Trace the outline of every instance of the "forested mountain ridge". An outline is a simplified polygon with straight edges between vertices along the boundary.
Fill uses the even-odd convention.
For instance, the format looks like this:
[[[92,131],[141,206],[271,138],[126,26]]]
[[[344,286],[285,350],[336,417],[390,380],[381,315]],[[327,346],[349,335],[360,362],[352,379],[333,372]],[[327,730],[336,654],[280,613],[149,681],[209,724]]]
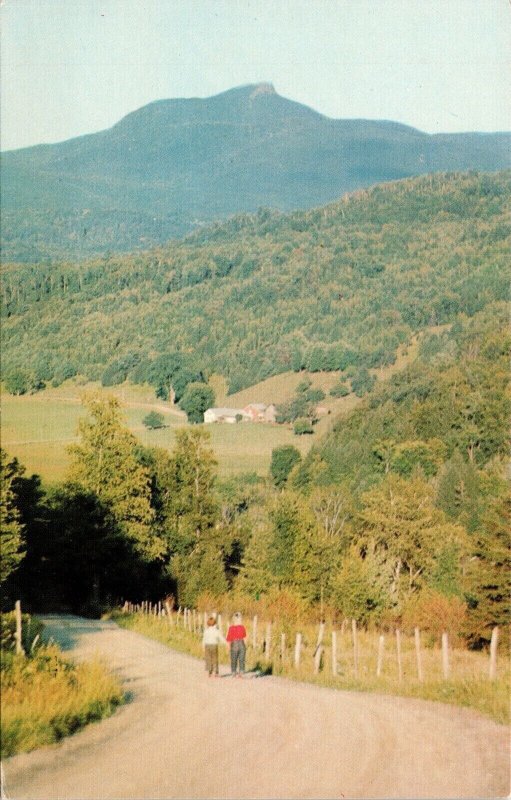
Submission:
[[[307,107],[278,95],[270,84],[243,86],[206,99],[158,100],[130,114],[108,130],[56,144],[33,147],[2,154],[3,258],[25,261],[81,257],[110,250],[121,251],[145,248],[185,233],[213,219],[268,206],[286,211],[328,203],[348,191],[385,181],[438,171],[476,169],[490,171],[508,168],[511,134],[449,134],[429,135],[408,126],[386,121],[328,118]]]
[[[3,284],[4,375],[21,370],[33,385],[78,374],[107,383],[152,381],[159,359],[178,356],[187,362],[191,372],[218,372],[227,378],[232,392],[289,369],[328,370],[375,367],[393,362],[398,345],[426,326],[452,322],[461,311],[470,317],[490,303],[507,300],[509,280],[509,209],[511,175],[506,172],[491,175],[473,173],[426,176],[363,190],[323,208],[288,215],[266,212],[238,217],[166,246],[138,255],[101,258],[76,265],[6,265]]]

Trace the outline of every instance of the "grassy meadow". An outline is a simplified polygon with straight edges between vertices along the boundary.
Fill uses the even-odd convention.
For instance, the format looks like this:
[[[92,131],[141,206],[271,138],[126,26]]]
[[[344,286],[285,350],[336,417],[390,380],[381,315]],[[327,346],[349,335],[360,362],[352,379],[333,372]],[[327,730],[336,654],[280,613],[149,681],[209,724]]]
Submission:
[[[65,478],[70,461],[66,448],[76,439],[78,421],[85,413],[79,397],[85,392],[92,390],[115,396],[120,400],[128,427],[144,445],[171,450],[174,444],[176,428],[187,424],[185,415],[180,409],[155,398],[153,387],[126,384],[105,388],[96,383],[81,384],[78,380],[70,380],[56,388],[49,388],[32,395],[12,396],[4,392],[2,396],[2,445],[10,456],[16,456],[30,474],[39,474],[47,482],[58,482]],[[352,393],[340,399],[329,396],[330,389],[339,382],[340,372],[297,373],[287,372],[272,377],[236,394],[228,395],[225,379],[217,375],[212,376],[210,383],[215,392],[217,406],[244,407],[250,402],[281,403],[291,398],[300,382],[309,377],[313,388],[322,388],[327,397],[319,404],[327,411],[319,421],[312,436],[295,436],[291,425],[254,424],[248,423],[236,425],[220,424],[207,426],[221,477],[230,477],[243,472],[255,472],[260,475],[268,474],[272,448],[292,443],[304,455],[318,437],[326,433],[337,415],[347,413],[360,403],[361,399]],[[394,365],[371,371],[380,380],[385,380],[416,357],[418,345],[417,336],[406,346],[400,348]],[[141,422],[151,409],[164,414],[165,428],[149,431]]]
[[[70,385],[63,390],[45,390],[34,395],[16,397],[4,393],[2,399],[2,445],[10,456],[15,456],[26,468],[28,474],[36,473],[49,483],[63,480],[71,461],[66,448],[76,439],[78,421],[85,413],[78,396],[82,391],[96,386],[79,387]],[[273,447],[291,443],[304,453],[310,446],[312,437],[296,437],[289,426],[247,423],[238,425],[208,425],[214,452],[219,464],[219,476],[231,476],[241,472],[256,472],[262,476],[268,473]],[[116,394],[122,403],[127,426],[144,445],[173,449],[176,428],[187,424],[185,415],[155,399],[153,392],[142,387],[115,387],[115,391],[103,389],[104,394]],[[165,428],[149,431],[141,421],[152,408],[164,414]]]

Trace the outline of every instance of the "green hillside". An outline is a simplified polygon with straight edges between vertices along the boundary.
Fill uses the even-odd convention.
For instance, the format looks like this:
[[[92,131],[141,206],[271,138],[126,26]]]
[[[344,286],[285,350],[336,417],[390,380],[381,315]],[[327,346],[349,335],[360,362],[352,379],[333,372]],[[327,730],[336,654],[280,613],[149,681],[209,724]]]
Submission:
[[[253,212],[264,206],[286,211],[323,204],[341,196],[344,192],[386,181],[438,171],[475,169],[489,171],[509,168],[510,134],[453,134],[429,135],[404,125],[386,121],[331,119],[277,94],[270,84],[260,84],[236,88],[211,98],[156,101],[130,114],[108,130],[53,145],[42,145],[2,154],[3,258],[27,262],[70,257],[74,259],[104,252],[144,249],[195,229],[209,221],[244,211]]]
[[[237,217],[162,248],[135,255],[102,258],[78,264],[36,265],[6,265],[3,283],[3,375],[26,390],[79,374],[110,386],[126,379],[163,388],[179,368],[182,382],[215,373],[225,376],[231,394],[276,374],[291,370],[356,372],[393,363],[399,345],[429,326],[450,323],[462,312],[471,317],[491,303],[507,299],[509,280],[509,225],[510,173],[488,174],[471,173],[428,176],[382,185],[358,192],[324,208],[287,215],[267,212]]]

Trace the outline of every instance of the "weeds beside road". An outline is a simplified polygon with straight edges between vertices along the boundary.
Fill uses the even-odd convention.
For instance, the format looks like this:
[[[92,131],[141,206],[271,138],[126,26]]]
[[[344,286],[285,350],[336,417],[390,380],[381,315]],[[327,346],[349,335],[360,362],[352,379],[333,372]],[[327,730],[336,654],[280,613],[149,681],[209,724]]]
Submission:
[[[23,642],[26,655],[14,654],[11,630],[14,626],[14,615],[4,614],[2,620],[1,688],[2,700],[1,731],[1,754],[4,758],[20,752],[26,752],[41,746],[53,743],[77,730],[92,721],[106,717],[123,701],[124,693],[119,683],[99,661],[76,664],[64,658],[59,648],[54,644],[41,644],[39,636],[42,626],[24,614],[24,630],[29,632]]]
[[[312,654],[316,635],[314,625],[302,625],[305,642],[309,642],[310,653],[303,658],[298,669],[293,666],[291,652],[287,650],[283,661],[277,643],[271,658],[267,662],[261,647],[254,651],[249,630],[247,657],[247,669],[253,669],[257,666],[290,679],[338,689],[419,698],[472,708],[499,723],[510,724],[509,695],[509,664],[502,668],[496,680],[490,682],[485,676],[486,654],[459,649],[451,652],[453,665],[451,678],[447,681],[441,677],[439,651],[435,647],[423,650],[425,681],[419,682],[413,674],[413,643],[403,636],[403,656],[405,671],[403,681],[399,680],[389,652],[386,662],[386,668],[378,679],[374,674],[375,650],[375,635],[359,631],[359,654],[358,677],[354,676],[351,668],[349,634],[339,635],[340,664],[339,673],[334,676],[325,661],[324,668],[318,674],[314,674]],[[121,626],[154,639],[178,651],[198,657],[202,657],[201,636],[177,625],[170,625],[166,617],[158,617],[139,613],[129,614],[114,611],[112,618]],[[220,646],[220,663],[229,664],[228,650]],[[278,641],[278,626],[274,626],[276,643]]]

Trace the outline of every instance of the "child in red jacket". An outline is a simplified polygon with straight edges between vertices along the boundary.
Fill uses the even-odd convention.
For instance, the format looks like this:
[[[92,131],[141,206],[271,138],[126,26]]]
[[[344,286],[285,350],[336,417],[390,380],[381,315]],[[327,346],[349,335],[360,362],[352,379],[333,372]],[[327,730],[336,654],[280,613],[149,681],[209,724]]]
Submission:
[[[242,621],[242,617],[241,613],[237,612],[233,615],[232,622],[227,632],[226,641],[230,643],[231,667],[231,672],[233,677],[241,677],[245,669],[245,659],[246,649],[245,640],[247,633]]]

